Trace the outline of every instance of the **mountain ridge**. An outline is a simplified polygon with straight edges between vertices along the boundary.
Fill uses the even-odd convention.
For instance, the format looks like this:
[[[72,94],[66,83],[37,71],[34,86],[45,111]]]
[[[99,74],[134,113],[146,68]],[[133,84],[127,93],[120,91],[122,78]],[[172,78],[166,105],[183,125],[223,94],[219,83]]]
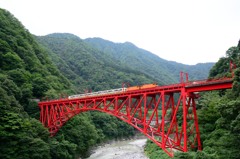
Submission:
[[[39,43],[41,43],[44,47],[48,48],[50,57],[61,72],[72,81],[75,83],[77,88],[78,86],[78,91],[82,92],[86,89],[89,89],[93,91],[97,91],[107,89],[117,88],[121,87],[123,82],[128,82],[132,84],[139,84],[140,82],[144,82],[150,83],[154,81],[154,79],[147,76],[138,71],[135,71],[118,65],[111,61],[111,59],[107,59],[101,56],[101,52],[90,46],[85,42],[81,39],[71,34],[51,34],[46,36],[36,37]]]
[[[155,56],[157,56],[157,57],[166,61],[175,63],[189,66],[193,66],[201,64],[213,63],[217,63],[215,62],[199,62],[195,64],[190,64],[182,63],[177,61],[169,60],[165,59],[154,53],[138,46],[133,43],[129,41],[121,42],[114,42],[110,40],[107,40],[103,38],[99,37],[90,37],[88,38],[87,38],[81,40],[87,41],[91,41],[91,39],[100,40],[114,44],[120,44],[132,46],[137,47],[139,49],[141,49],[148,52],[149,53]],[[73,34],[72,34],[74,36],[78,36]],[[50,34],[49,34],[47,35],[52,35]],[[80,36],[79,38],[81,39]],[[54,32],[53,34],[55,34]],[[57,32],[56,34],[58,34]]]
[[[208,77],[208,73],[210,69],[214,63],[201,63],[194,65],[188,65],[180,63],[174,61],[170,61],[166,60],[151,52],[138,47],[133,44],[129,42],[121,43],[116,43],[100,38],[88,38],[83,40],[87,42],[104,53],[107,56],[112,58],[118,62],[124,65],[128,66],[133,69],[141,69],[142,72],[154,78],[158,78],[166,83],[174,83],[179,81],[179,74],[181,71],[189,73],[190,79],[203,79]],[[157,76],[156,73],[158,73],[166,77]],[[131,50],[128,50],[130,46]],[[165,81],[170,80],[169,82]]]
[[[189,79],[192,80],[204,79],[208,78],[209,71],[214,64],[215,63],[199,63],[195,65],[188,65],[173,61],[166,60],[151,52],[138,47],[131,42],[117,43],[107,40],[100,38],[90,38],[82,39],[76,35],[69,33],[53,33],[48,35],[42,36],[36,36],[40,43],[42,43],[46,47],[51,50],[52,46],[55,49],[51,51],[59,54],[62,52],[64,44],[59,45],[59,41],[55,41],[53,45],[50,39],[58,39],[63,42],[66,41],[69,43],[73,42],[75,46],[75,50],[69,46],[68,51],[69,53],[65,52],[61,58],[68,58],[68,56],[71,56],[71,52],[78,52],[78,56],[75,57],[80,59],[81,54],[85,54],[88,59],[93,59],[95,61],[104,65],[127,71],[131,71],[146,75],[147,76],[152,78],[153,80],[161,85],[175,83],[179,82],[180,72],[185,72],[189,73]],[[44,39],[47,39],[48,42],[44,44]],[[81,59],[85,66],[84,60],[88,60],[86,59]],[[55,45],[58,45],[58,47],[53,46]],[[77,46],[79,50],[76,50]],[[56,58],[52,58],[53,61]]]

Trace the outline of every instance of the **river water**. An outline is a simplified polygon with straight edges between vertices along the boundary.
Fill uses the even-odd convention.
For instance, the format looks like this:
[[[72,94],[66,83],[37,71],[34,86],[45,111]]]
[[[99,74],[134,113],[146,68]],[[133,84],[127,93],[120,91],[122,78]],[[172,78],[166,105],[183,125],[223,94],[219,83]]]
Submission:
[[[134,139],[130,140],[120,141],[115,141],[109,144],[105,144],[104,146],[99,146],[96,148],[88,159],[147,159],[149,158],[145,156],[144,151],[144,146],[146,143],[147,139]]]

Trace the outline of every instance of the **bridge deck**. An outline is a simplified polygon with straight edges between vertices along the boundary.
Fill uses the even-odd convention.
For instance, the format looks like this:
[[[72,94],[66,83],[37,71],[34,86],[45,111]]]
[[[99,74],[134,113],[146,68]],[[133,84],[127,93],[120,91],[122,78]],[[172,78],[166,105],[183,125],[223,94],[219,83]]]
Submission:
[[[130,95],[135,96],[146,93],[151,94],[155,94],[155,93],[164,91],[164,93],[173,93],[182,92],[180,91],[184,88],[187,93],[199,92],[206,91],[218,90],[225,89],[231,89],[232,87],[232,82],[233,82],[232,78],[223,78],[225,79],[213,80],[202,80],[190,82],[180,83],[162,86],[156,86],[158,87],[144,89],[129,91],[113,94],[107,94],[94,96],[88,97],[88,96],[80,98],[83,100],[90,99],[98,99],[105,98],[109,97],[109,98],[117,96],[121,98],[121,97]],[[73,101],[77,99],[78,98],[74,99],[63,98],[63,99],[52,100],[48,101],[43,101],[39,103],[47,103],[51,102],[52,103],[56,103],[60,101],[69,101],[69,100]]]
[[[185,89],[186,87],[186,92],[197,92],[208,91],[217,90],[226,89],[230,89],[232,88],[232,84],[233,80],[232,78],[223,78],[225,79],[213,80],[205,80],[190,82],[186,83]]]

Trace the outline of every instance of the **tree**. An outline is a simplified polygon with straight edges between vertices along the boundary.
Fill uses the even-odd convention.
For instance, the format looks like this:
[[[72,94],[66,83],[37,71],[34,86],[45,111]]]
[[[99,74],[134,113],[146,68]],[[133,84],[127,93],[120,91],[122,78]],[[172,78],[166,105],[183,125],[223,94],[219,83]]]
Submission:
[[[8,52],[2,56],[2,62],[0,64],[2,64],[1,67],[1,69],[6,70],[10,70],[19,68],[23,68],[24,67],[24,63],[22,59],[15,53],[11,52]]]
[[[96,144],[98,137],[97,131],[94,125],[92,124],[90,119],[88,113],[83,113],[79,115],[78,115],[71,119],[61,128],[56,137],[58,139],[62,139],[62,135],[63,136],[65,140],[69,141],[69,142],[74,144],[77,145],[76,149],[75,154],[79,154],[82,156],[86,156],[88,153],[89,148],[95,144]]]
[[[33,96],[38,98],[43,97],[45,92],[49,89],[49,85],[46,81],[46,80],[41,77],[38,76],[34,78],[32,82],[33,84],[32,83],[33,89]]]
[[[36,135],[39,130],[40,129],[37,129],[42,127],[42,125],[38,124],[38,126],[34,125],[35,129],[34,130],[32,126],[33,122],[27,118],[23,118],[18,114],[7,110],[1,112],[0,121],[1,125],[0,126],[0,141],[1,139],[0,148],[0,158],[12,159],[16,158],[17,159],[31,159],[29,158],[49,159],[50,157],[50,152],[48,144]],[[34,122],[34,124],[36,124],[36,122]],[[38,132],[41,133],[43,132]]]

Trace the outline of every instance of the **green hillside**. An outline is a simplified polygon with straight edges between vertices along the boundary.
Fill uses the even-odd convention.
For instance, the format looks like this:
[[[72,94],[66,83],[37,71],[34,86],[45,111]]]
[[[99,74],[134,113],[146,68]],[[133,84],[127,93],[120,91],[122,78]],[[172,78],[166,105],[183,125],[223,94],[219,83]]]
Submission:
[[[170,83],[174,83],[179,81],[179,75],[181,71],[190,73],[189,74],[190,79],[207,79],[209,71],[213,65],[213,63],[203,63],[195,65],[186,65],[179,63],[165,60],[155,55],[150,52],[143,49],[137,47],[133,44],[128,42],[122,43],[115,43],[99,38],[89,38],[84,40],[92,46],[100,50],[101,52],[101,56],[111,59],[116,63],[122,66],[126,66],[130,68],[141,72],[165,84]],[[98,56],[99,53],[94,56]]]
[[[36,102],[45,97],[52,98],[58,98],[60,94],[71,94],[76,93],[77,87],[74,83],[85,78],[84,70],[79,71],[76,67],[70,66],[76,69],[76,73],[82,74],[78,75],[71,71],[67,73],[59,71],[57,67],[49,56],[49,50],[40,45],[22,24],[12,15],[6,10],[0,9],[0,158],[9,159],[48,159],[52,158],[57,159],[72,159],[87,155],[89,148],[108,139],[127,137],[134,134],[134,129],[120,120],[106,114],[96,112],[92,113],[82,113],[69,120],[57,134],[56,136],[50,138],[48,130],[39,122],[39,109]],[[96,87],[100,85],[101,77],[98,82],[89,84]],[[73,77],[65,76],[63,75],[72,75]],[[84,69],[92,67],[90,65]],[[111,76],[108,76],[109,80],[111,80]],[[64,62],[58,65],[64,65]],[[116,75],[118,73],[115,69]],[[55,60],[60,60],[56,58]]]
[[[240,158],[240,116],[240,40],[238,46],[229,48],[226,53],[226,57],[222,57],[213,67],[210,71],[209,76],[211,78],[215,78],[228,77],[232,75],[229,72],[229,65],[231,60],[236,67],[234,70],[234,81],[232,90],[214,91],[201,94],[201,98],[197,102],[197,111],[202,144],[203,150],[195,152],[195,150],[191,151],[187,153],[183,153],[179,152],[175,154],[174,158],[179,159],[188,159],[192,158],[197,159],[235,159]],[[162,158],[163,159],[170,159],[170,157],[168,156],[153,143],[148,141],[146,146],[145,151],[148,155],[150,159]]]
[[[70,34],[55,33],[45,36],[37,37],[38,41],[49,50],[51,58],[61,71],[69,80],[74,81],[75,86],[77,86],[79,91],[84,91],[84,89],[98,90],[106,88],[107,89],[112,88],[121,87],[122,82],[128,82],[132,85],[137,85],[139,84],[156,82],[160,85],[179,82],[179,75],[181,71],[188,72],[190,80],[199,79],[204,79],[208,77],[209,70],[213,65],[213,63],[205,63],[194,65],[186,65],[162,59],[155,55],[145,50],[138,48],[129,42],[125,43],[115,43],[98,38],[89,39],[83,40],[74,35]],[[95,87],[96,83],[100,83],[99,87]],[[109,76],[114,80],[109,80]]]
[[[37,119],[39,118],[39,110],[35,100],[46,96],[54,96],[63,91],[67,92],[71,92],[71,84],[58,70],[48,57],[48,53],[41,47],[37,43],[32,36],[22,24],[7,11],[0,9],[0,97],[0,154],[0,158],[10,159],[19,158],[50,158],[50,144],[48,131],[41,124]]]
[[[101,55],[102,52],[90,46],[80,38],[74,35],[70,34],[50,34],[50,35],[39,37],[37,37],[38,41],[44,46],[48,48],[52,59],[59,69],[68,79],[72,81],[77,88],[79,92],[84,92],[86,89],[95,91],[102,90],[117,88],[122,87],[122,82],[127,82],[132,85],[136,85],[146,83],[151,83],[155,82],[155,79],[140,72],[120,65],[115,63],[115,61],[110,58],[107,58]]]
[[[8,92],[7,96],[12,96],[16,98],[20,104],[27,107],[29,99],[41,98],[45,96],[53,96],[59,93],[68,93],[72,92],[71,89],[72,86],[69,80],[63,76],[57,68],[52,62],[48,56],[48,54],[45,49],[39,46],[32,36],[17,19],[13,17],[10,13],[3,10],[1,10],[0,19],[1,19],[0,24],[1,29],[0,32],[0,60],[1,88]]]

